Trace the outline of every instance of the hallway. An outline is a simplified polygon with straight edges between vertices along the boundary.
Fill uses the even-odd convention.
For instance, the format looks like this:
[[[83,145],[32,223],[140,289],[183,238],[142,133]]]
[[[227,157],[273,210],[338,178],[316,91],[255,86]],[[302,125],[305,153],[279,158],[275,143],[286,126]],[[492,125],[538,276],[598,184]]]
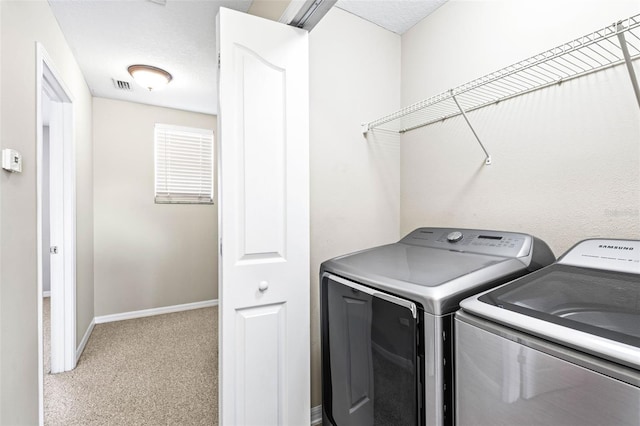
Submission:
[[[217,324],[218,320],[217,307],[213,307],[124,321],[96,325],[75,370],[57,375],[45,374],[45,425],[55,426],[142,425],[217,425],[218,381],[217,375],[218,359]]]

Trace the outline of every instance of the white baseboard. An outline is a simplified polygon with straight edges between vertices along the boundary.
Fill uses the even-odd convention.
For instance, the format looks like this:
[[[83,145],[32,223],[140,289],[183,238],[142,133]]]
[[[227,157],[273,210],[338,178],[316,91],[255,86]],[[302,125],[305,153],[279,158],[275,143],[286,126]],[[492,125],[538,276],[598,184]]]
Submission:
[[[89,339],[90,335],[91,335],[95,325],[95,317],[91,322],[84,335],[76,351],[76,363],[77,363],[85,348]]]
[[[51,292],[49,291],[43,291],[43,298],[47,298],[51,296]]]
[[[322,405],[317,405],[319,406],[312,407],[311,410],[311,420],[310,424],[312,425],[316,425],[321,423],[322,421]]]
[[[95,324],[99,324],[111,322],[145,317],[196,309],[214,306],[218,306],[218,300],[216,299],[204,301],[156,308],[119,313],[101,316],[97,316],[94,318]]]

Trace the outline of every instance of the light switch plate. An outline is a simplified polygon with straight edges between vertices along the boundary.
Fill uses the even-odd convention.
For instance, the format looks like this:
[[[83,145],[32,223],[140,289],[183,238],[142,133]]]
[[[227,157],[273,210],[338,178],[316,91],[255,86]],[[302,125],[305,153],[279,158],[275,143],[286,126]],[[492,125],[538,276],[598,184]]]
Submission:
[[[2,149],[2,168],[10,172],[15,172],[19,173],[22,172],[22,154],[16,150],[10,149]]]

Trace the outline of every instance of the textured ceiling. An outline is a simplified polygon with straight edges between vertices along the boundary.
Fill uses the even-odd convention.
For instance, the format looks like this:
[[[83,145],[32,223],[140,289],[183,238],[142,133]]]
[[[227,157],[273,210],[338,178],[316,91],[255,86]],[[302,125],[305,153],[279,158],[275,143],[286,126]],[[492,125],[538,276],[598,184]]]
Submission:
[[[144,0],[112,1],[101,0],[50,0],[51,7],[79,64],[93,96],[117,99],[206,113],[215,114],[217,109],[215,23],[216,14],[221,6],[243,11],[247,11],[252,1],[191,1],[167,0],[166,5]],[[163,68],[172,74],[173,80],[164,90],[150,92],[134,83],[126,68],[133,64],[146,64]],[[111,78],[130,82],[131,92],[116,89]]]
[[[49,0],[52,9],[85,77],[87,83],[94,96],[128,101],[212,114],[217,114],[217,68],[215,50],[215,17],[221,6],[249,13],[253,0]],[[337,6],[400,35],[447,0],[339,0]],[[126,71],[131,64],[145,64],[163,68],[172,74],[173,80],[165,89],[151,92],[137,85]],[[116,89],[112,79],[130,82],[131,91]],[[270,0],[261,0],[261,4],[253,4],[253,9],[276,4]]]
[[[402,34],[438,8],[448,0],[339,0],[335,6],[398,34]]]

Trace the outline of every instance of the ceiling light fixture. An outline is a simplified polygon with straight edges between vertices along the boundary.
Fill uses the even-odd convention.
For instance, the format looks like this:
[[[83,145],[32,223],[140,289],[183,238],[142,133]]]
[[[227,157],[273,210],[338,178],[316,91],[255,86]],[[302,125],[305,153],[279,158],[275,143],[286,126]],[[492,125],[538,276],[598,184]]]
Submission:
[[[147,65],[132,65],[127,68],[129,73],[139,85],[148,89],[149,91],[163,89],[172,79],[171,74],[164,70],[159,68]]]

